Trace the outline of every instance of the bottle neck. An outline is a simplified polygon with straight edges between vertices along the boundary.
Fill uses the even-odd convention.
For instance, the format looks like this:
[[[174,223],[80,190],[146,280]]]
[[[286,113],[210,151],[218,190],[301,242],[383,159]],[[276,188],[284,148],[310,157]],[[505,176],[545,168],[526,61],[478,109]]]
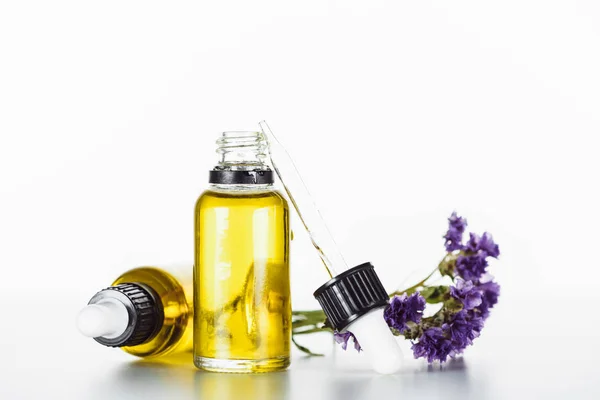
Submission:
[[[270,170],[265,161],[267,150],[267,144],[262,133],[249,131],[231,131],[229,132],[223,132],[221,137],[216,142],[218,146],[217,151],[219,155],[219,160],[215,170],[247,171],[264,170]]]
[[[219,162],[209,173],[209,183],[220,186],[226,190],[231,190],[237,186],[241,190],[247,190],[243,186],[254,185],[259,186],[272,184],[274,180],[273,172],[266,163],[267,151],[267,143],[262,133],[258,132],[252,132],[236,131],[234,132],[224,132],[221,137],[217,140],[217,152],[220,156]]]

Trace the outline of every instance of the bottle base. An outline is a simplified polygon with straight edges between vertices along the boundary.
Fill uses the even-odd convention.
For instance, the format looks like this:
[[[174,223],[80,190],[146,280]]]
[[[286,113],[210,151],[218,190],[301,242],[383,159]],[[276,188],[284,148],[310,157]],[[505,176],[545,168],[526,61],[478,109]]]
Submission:
[[[260,373],[286,370],[290,364],[290,357],[282,357],[263,359],[252,360],[236,359],[219,359],[195,356],[194,361],[195,366],[203,370],[214,372],[231,373]]]

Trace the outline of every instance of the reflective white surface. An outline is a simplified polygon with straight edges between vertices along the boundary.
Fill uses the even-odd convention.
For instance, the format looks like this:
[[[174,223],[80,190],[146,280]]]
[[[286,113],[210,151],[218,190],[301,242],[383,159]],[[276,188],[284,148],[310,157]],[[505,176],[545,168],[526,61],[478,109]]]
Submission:
[[[419,362],[410,362],[397,374],[384,376],[359,368],[334,368],[334,360],[327,358],[296,358],[291,369],[286,372],[254,375],[208,373],[196,370],[190,362],[180,365],[134,361],[81,360],[77,363],[63,358],[63,363],[33,364],[17,371],[3,371],[2,395],[4,399],[26,398],[127,399],[160,399],[164,398],[185,399],[332,399],[421,398],[472,399],[545,398],[598,398],[600,391],[595,381],[595,362],[591,359],[586,363],[583,357],[570,357],[554,363],[551,357],[531,359],[526,356],[510,356],[499,354],[483,359],[468,357],[454,360],[442,366],[429,366]],[[552,343],[546,343],[552,349]]]
[[[48,292],[24,299],[19,307],[7,307],[4,313],[0,338],[4,346],[0,363],[0,399],[205,399],[287,399],[320,400],[437,398],[452,399],[508,399],[525,398],[562,399],[600,399],[600,388],[597,384],[597,361],[600,354],[597,344],[597,318],[591,318],[582,305],[593,303],[596,299],[582,295],[547,294],[545,300],[546,306],[535,309],[536,297],[519,297],[505,293],[475,345],[467,350],[464,356],[446,364],[429,366],[424,362],[412,359],[409,348],[402,342],[406,361],[398,373],[386,377],[372,372],[365,356],[333,348],[331,338],[326,334],[302,338],[302,343],[318,351],[325,351],[327,356],[309,358],[294,352],[292,366],[287,372],[255,375],[219,374],[198,371],[193,367],[190,354],[179,359],[150,362],[139,360],[116,349],[106,348],[79,334],[73,324],[78,306],[72,297],[53,294]],[[24,318],[24,310],[36,310],[37,315]],[[4,304],[10,304],[5,292],[0,297]]]

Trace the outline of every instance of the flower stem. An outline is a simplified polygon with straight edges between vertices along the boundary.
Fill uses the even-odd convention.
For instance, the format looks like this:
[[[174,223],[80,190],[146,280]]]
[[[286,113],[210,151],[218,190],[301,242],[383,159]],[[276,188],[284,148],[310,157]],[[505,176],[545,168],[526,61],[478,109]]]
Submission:
[[[318,328],[314,328],[298,331],[296,331],[292,334],[297,335],[308,334],[320,332],[331,332],[331,330],[327,328],[322,328],[316,327]]]
[[[452,253],[447,253],[442,259],[439,263],[437,267],[426,277],[422,280],[416,284],[408,288],[403,290],[399,290],[392,293],[388,296],[392,297],[396,295],[401,295],[405,293],[410,294],[414,293],[419,287],[426,287],[425,283],[438,271],[439,271],[443,264],[448,261],[449,258],[453,256]]]
[[[298,349],[307,354],[310,356],[324,356],[324,354],[314,353],[309,349],[308,348],[297,343],[293,335],[292,337],[292,341],[293,343]]]
[[[392,297],[396,295],[401,295],[405,293],[407,294],[411,294],[416,291],[419,287],[425,286],[426,281],[430,279],[438,270],[437,266],[428,276],[419,282],[412,286],[408,288],[403,290],[399,290],[392,293],[388,296]]]

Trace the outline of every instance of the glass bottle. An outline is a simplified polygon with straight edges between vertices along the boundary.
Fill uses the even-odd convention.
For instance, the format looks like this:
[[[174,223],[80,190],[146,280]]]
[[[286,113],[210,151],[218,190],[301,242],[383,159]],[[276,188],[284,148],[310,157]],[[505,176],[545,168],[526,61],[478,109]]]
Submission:
[[[111,286],[95,294],[86,307],[81,310],[77,319],[77,325],[82,334],[94,338],[98,343],[111,347],[119,347],[127,353],[141,357],[156,357],[191,351],[193,342],[193,300],[192,267],[174,268],[140,267],[125,272],[114,281]]]
[[[222,372],[265,372],[285,369],[290,365],[291,309],[289,267],[289,211],[287,201],[273,186],[273,173],[265,162],[266,141],[260,132],[224,132],[217,142],[220,161],[209,174],[209,188],[198,199],[195,211],[194,320],[194,363],[200,369]]]

